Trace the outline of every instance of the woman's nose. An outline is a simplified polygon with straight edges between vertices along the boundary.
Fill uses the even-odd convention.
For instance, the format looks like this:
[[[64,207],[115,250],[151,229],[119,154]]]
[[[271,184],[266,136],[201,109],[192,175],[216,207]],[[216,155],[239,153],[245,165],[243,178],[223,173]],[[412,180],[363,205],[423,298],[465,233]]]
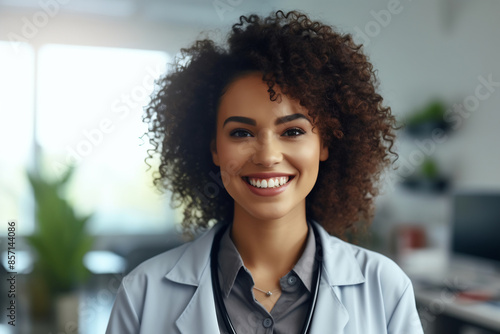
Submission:
[[[257,142],[255,151],[252,157],[252,162],[256,164],[261,165],[265,167],[270,167],[277,163],[281,162],[283,158],[281,147],[279,140],[273,132],[264,130],[260,131],[257,137]]]

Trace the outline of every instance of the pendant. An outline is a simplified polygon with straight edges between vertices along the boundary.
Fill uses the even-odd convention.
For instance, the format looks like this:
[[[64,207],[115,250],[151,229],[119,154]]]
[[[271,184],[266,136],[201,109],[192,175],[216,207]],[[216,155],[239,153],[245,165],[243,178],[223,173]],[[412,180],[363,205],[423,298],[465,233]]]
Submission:
[[[267,291],[269,292],[266,292],[266,296],[268,297],[272,296],[272,292],[271,291]]]

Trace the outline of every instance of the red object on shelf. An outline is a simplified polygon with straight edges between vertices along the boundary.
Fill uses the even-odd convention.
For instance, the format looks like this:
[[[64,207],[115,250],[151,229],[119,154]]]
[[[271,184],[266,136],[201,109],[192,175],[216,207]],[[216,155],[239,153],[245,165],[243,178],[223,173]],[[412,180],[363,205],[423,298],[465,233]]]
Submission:
[[[426,247],[427,240],[426,239],[426,233],[424,228],[420,226],[410,225],[401,225],[395,228],[395,250],[397,254],[403,254],[409,251]]]

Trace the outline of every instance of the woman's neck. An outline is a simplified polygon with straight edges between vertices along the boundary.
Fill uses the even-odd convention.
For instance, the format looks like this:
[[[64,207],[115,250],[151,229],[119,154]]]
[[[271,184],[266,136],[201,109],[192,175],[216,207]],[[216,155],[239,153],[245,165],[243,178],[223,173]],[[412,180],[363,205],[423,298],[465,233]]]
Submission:
[[[239,252],[246,267],[251,271],[253,276],[278,279],[284,275],[292,269],[301,256],[305,246],[308,232],[308,228],[305,213],[305,209],[290,215],[272,220],[261,220],[241,212],[235,207],[235,214],[231,233],[231,237],[235,245]]]

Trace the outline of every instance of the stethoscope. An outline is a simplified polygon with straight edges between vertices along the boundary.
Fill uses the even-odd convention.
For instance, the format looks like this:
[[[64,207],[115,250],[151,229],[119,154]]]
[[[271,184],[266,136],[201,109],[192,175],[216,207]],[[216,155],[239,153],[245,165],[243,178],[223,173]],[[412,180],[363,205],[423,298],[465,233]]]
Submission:
[[[212,286],[217,310],[219,311],[222,319],[229,334],[237,334],[232,323],[224,303],[220,286],[218,271],[218,257],[220,241],[226,229],[222,228],[217,233],[212,244],[211,255],[211,270]],[[322,258],[323,258],[321,241],[317,230],[314,224],[309,224],[313,230],[316,242],[316,255],[315,260],[318,261],[313,281],[314,283],[313,290],[314,292],[312,301],[309,307],[307,316],[302,329],[303,334],[309,333],[310,324],[311,324],[315,308],[319,290],[321,275]]]

